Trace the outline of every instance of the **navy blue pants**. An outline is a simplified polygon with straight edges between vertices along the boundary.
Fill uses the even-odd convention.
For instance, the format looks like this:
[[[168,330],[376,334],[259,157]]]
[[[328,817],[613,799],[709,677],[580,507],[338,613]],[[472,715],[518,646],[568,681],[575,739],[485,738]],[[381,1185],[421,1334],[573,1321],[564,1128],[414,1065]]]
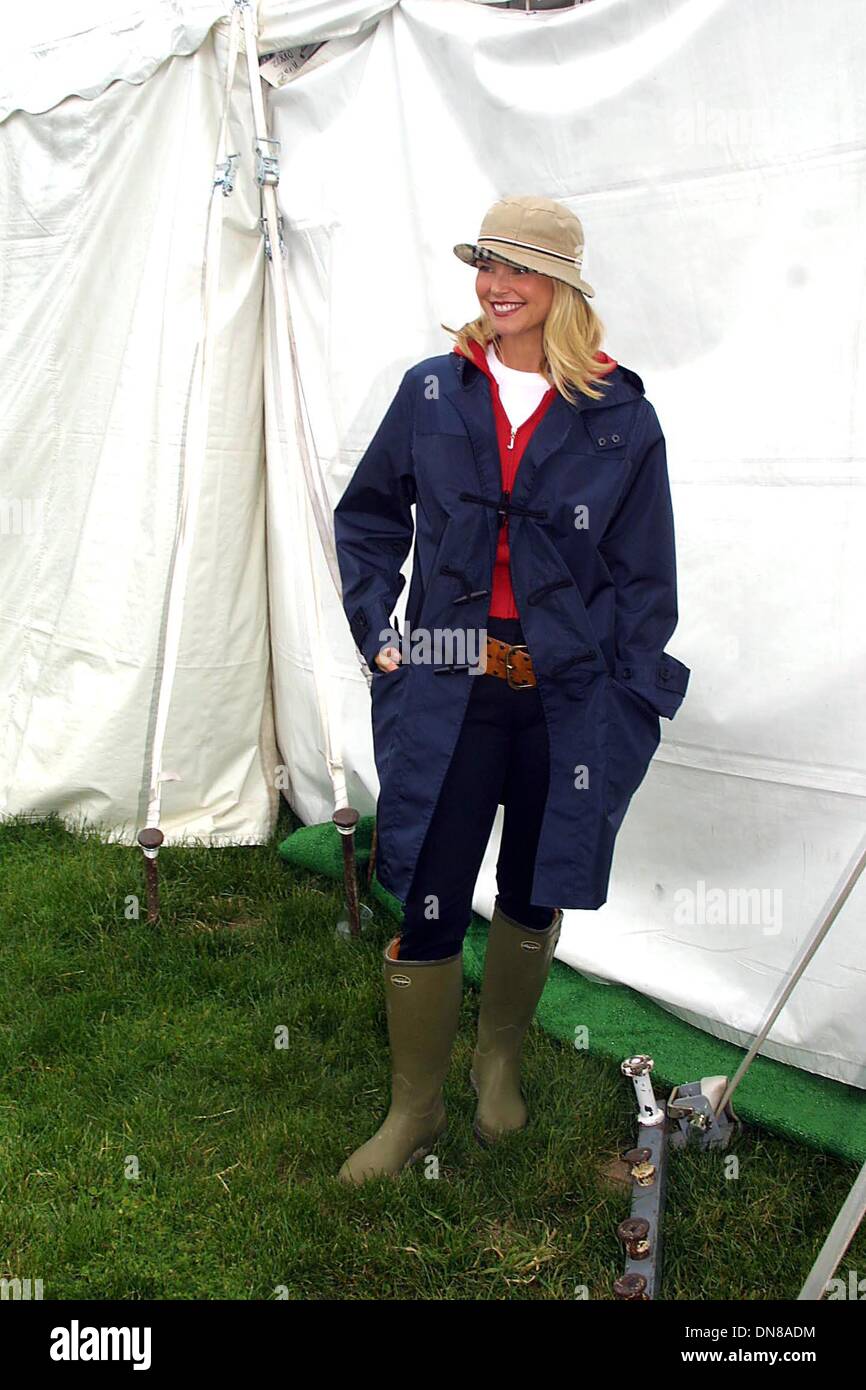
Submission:
[[[502,678],[484,674],[471,677],[472,686],[462,728],[420,852],[405,905],[399,955],[404,960],[439,960],[460,951],[470,920],[475,886],[499,803],[504,807],[503,832],[497,866],[498,901],[502,911],[529,929],[543,930],[551,924],[553,908],[529,901],[536,853],[549,780],[549,739],[538,687],[514,690]],[[524,642],[519,620],[488,617],[486,627],[490,635],[512,643]]]

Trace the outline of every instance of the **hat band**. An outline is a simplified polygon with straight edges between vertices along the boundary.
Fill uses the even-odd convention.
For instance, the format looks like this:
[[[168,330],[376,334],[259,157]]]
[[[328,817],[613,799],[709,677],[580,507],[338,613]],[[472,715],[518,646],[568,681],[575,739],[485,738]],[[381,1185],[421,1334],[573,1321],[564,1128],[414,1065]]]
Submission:
[[[487,242],[496,242],[521,249],[534,251],[580,268],[582,264],[583,255],[582,250],[573,257],[553,251],[545,247],[510,238],[487,235],[479,238],[478,244],[481,245]]]

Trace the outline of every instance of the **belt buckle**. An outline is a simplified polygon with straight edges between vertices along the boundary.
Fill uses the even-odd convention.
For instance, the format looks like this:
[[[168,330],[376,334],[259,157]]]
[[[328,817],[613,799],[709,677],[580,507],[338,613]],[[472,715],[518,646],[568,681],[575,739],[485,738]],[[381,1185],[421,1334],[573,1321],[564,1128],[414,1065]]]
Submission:
[[[527,644],[510,644],[505,654],[505,659],[506,679],[510,688],[520,690],[532,688],[528,682],[516,684],[512,681],[512,671],[511,654],[517,650],[528,650]]]

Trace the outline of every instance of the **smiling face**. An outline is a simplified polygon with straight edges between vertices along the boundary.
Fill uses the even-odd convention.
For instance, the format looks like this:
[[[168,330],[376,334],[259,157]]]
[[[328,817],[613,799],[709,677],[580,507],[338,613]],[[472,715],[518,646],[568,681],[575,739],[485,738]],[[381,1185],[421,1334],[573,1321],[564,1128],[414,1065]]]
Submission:
[[[528,333],[540,340],[542,327],[552,303],[554,288],[552,278],[543,274],[494,262],[477,270],[476,291],[480,304],[498,333],[504,338]]]

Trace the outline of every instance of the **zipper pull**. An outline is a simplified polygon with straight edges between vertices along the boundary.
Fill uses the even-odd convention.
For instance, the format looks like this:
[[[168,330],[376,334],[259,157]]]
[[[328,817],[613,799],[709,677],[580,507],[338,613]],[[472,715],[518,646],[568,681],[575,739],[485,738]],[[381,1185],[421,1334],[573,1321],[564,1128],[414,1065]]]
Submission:
[[[511,435],[510,440],[507,447],[511,451],[514,447],[514,443],[515,439],[516,429],[514,426],[511,426]]]
[[[499,525],[500,527],[507,522],[511,494],[509,490],[502,490],[499,505],[497,512],[499,519]]]

